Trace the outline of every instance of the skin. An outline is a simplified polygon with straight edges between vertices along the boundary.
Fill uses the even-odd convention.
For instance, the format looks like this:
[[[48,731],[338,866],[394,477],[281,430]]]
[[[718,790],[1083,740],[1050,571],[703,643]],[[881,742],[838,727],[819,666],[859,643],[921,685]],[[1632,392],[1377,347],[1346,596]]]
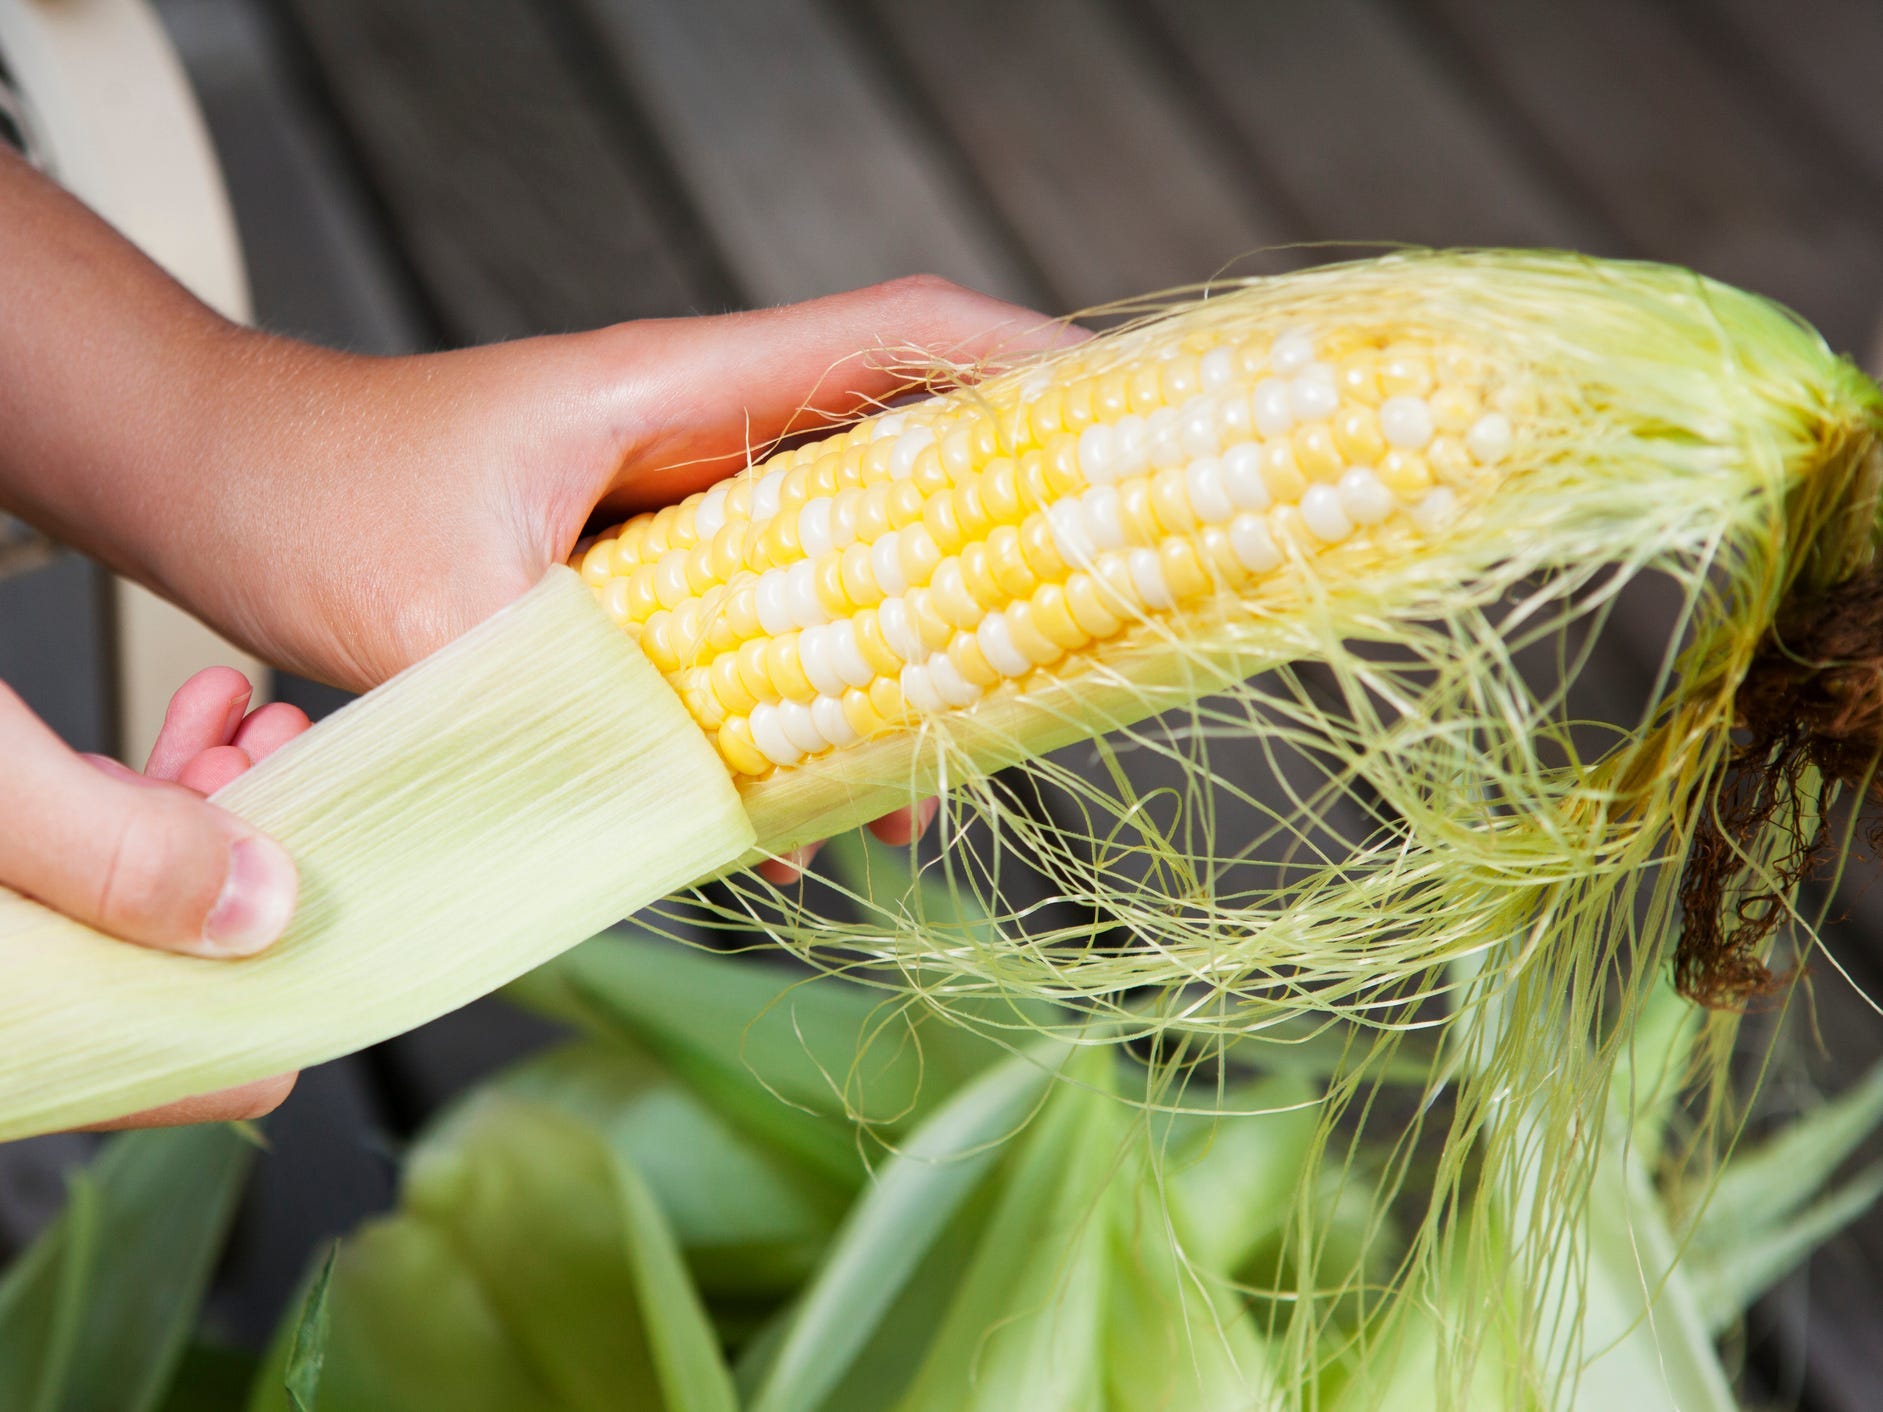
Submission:
[[[181,604],[266,661],[314,679],[364,691],[441,646],[523,593],[597,524],[677,499],[747,465],[749,449],[827,423],[910,387],[902,368],[994,362],[1080,336],[1033,313],[922,275],[778,309],[622,324],[587,332],[414,357],[369,359],[234,326],[202,305],[82,206],[0,149],[0,428],[0,507]],[[145,774],[74,754],[0,684],[0,881],[125,941],[195,954],[252,955],[281,933],[296,885],[288,856],[203,798],[307,724],[287,707],[247,711],[248,683],[227,670],[198,675],[180,690]],[[169,1107],[137,1121],[199,1121],[259,1115],[285,1097],[291,1077]],[[874,827],[890,843],[906,843],[926,826],[933,805],[896,811]],[[762,866],[776,882],[793,878],[804,854]]]

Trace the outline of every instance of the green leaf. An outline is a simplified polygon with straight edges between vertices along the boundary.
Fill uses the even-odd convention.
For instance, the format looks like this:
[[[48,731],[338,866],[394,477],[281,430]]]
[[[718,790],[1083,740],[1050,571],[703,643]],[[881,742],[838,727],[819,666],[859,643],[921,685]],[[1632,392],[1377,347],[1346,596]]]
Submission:
[[[1275,1237],[1297,1205],[1302,1177],[1313,1151],[1321,1116],[1317,1088],[1292,1075],[1226,1089],[1220,1101],[1221,1116],[1192,1116],[1175,1130],[1163,1160],[1171,1221],[1190,1257],[1215,1274],[1226,1276],[1237,1270],[1260,1244]]]
[[[1002,1142],[1026,1121],[1055,1077],[1053,1068],[1064,1049],[1042,1046],[1035,1054],[1009,1059],[960,1091],[913,1133],[884,1165],[843,1226],[813,1284],[807,1289],[750,1402],[752,1412],[813,1412],[845,1375],[934,1244],[999,1159]]]
[[[1691,1242],[1701,1250],[1720,1251],[1767,1231],[1776,1231],[1823,1190],[1833,1175],[1883,1120],[1883,1067],[1881,1063],[1843,1094],[1791,1122],[1761,1144],[1738,1152],[1725,1164],[1694,1225]]]
[[[112,1140],[90,1168],[74,1180],[67,1209],[0,1279],[0,1407],[38,1412],[144,1412],[157,1408],[181,1359],[252,1158],[252,1147],[225,1126],[198,1126],[126,1134]]]
[[[337,1244],[328,1254],[301,1306],[300,1318],[296,1327],[283,1382],[294,1412],[316,1412],[320,1379],[330,1328],[328,1300],[334,1265],[338,1250]]]
[[[1003,1056],[1004,1050],[921,1009],[919,1002],[828,976],[804,975],[775,965],[699,951],[625,928],[601,936],[526,977],[508,992],[519,1002],[607,1037],[627,1039],[653,1053],[738,1126],[852,1190],[865,1174],[852,1122],[858,1120],[891,1134],[910,1127],[968,1078]],[[806,1115],[837,1122],[805,1122]]]
[[[256,1376],[257,1360],[252,1354],[198,1341],[186,1348],[161,1407],[161,1412],[241,1412],[247,1404],[248,1390]]]
[[[649,1190],[628,1161],[586,1127],[556,1110],[488,1094],[411,1154],[401,1212],[347,1240],[335,1261],[327,1300],[330,1324],[320,1382],[322,1406],[351,1412],[509,1412],[518,1408],[597,1412],[630,1406],[650,1412],[733,1412],[731,1380],[681,1256]],[[287,1406],[280,1393],[258,1394],[254,1412]]]
[[[1749,1307],[1827,1241],[1870,1209],[1883,1194],[1883,1167],[1877,1165],[1779,1225],[1750,1232],[1721,1247],[1691,1247],[1682,1262],[1708,1328],[1717,1336],[1725,1333]]]

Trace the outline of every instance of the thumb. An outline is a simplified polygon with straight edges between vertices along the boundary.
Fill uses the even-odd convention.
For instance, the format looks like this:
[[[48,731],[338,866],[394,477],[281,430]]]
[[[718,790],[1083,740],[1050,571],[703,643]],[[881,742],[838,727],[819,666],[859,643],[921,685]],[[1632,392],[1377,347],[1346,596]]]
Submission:
[[[0,684],[0,876],[1,882],[99,930],[143,945],[200,956],[241,956],[261,950],[279,936],[292,914],[298,887],[295,867],[283,849],[240,820],[182,787],[94,768],[64,745],[11,690]]]

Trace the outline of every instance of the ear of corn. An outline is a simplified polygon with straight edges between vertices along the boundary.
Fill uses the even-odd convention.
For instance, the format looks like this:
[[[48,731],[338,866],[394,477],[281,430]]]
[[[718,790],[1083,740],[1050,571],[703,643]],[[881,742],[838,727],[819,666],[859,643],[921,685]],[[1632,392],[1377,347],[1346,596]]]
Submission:
[[[282,749],[218,795],[216,800],[281,839],[301,868],[301,903],[287,935],[266,954],[242,961],[210,961],[147,950],[95,933],[11,892],[0,891],[0,1140],[82,1124],[318,1062],[397,1033],[482,995],[645,903],[732,862],[751,848],[752,834],[724,772],[657,674],[594,609],[572,573],[559,569],[524,600]]]

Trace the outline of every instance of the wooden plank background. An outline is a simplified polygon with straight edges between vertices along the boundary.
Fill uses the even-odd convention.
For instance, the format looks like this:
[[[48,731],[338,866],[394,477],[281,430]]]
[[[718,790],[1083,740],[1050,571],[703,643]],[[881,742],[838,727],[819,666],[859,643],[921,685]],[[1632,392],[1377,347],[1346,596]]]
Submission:
[[[962,0],[940,5],[863,0],[158,0],[199,88],[226,165],[264,324],[339,345],[384,353],[805,297],[925,268],[1059,313],[1236,269],[1278,269],[1318,258],[1317,242],[1520,243],[1674,260],[1783,298],[1851,352],[1867,348],[1883,297],[1883,6],[1865,0],[1602,0],[1571,6],[1539,0]],[[230,1327],[252,1339],[268,1326],[307,1249],[390,1198],[388,1152],[449,1093],[541,1034],[488,1003],[309,1078],[271,1128],[281,1160],[266,1163],[219,1297]],[[1873,1331],[1883,1311],[1883,1218],[1870,1219],[1761,1310],[1748,1355],[1763,1390],[1825,1412],[1878,1406],[1883,1368]],[[77,740],[99,729],[82,566],[63,562],[33,580],[0,583],[0,675],[24,678]],[[1849,1077],[1883,1054],[1883,1024],[1836,983],[1820,986],[1826,1083]],[[1864,980],[1883,985],[1883,900],[1855,896],[1837,944]],[[1617,695],[1637,682],[1640,663],[1621,649],[1596,667]],[[322,710],[332,694],[284,681],[281,694]],[[27,1222],[0,1203],[0,1245]],[[70,1145],[45,1148],[42,1171],[68,1159]],[[65,600],[49,585],[59,573],[81,586]]]

